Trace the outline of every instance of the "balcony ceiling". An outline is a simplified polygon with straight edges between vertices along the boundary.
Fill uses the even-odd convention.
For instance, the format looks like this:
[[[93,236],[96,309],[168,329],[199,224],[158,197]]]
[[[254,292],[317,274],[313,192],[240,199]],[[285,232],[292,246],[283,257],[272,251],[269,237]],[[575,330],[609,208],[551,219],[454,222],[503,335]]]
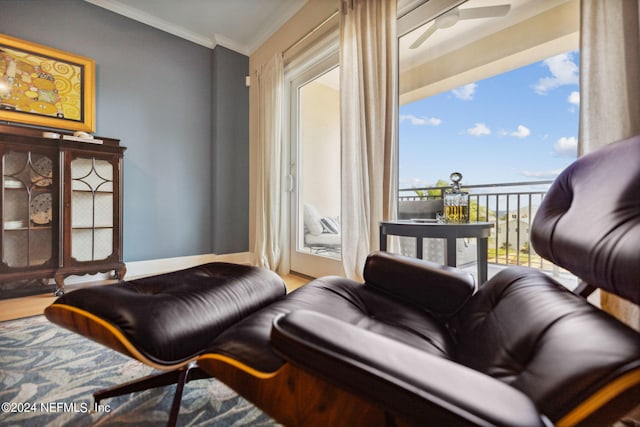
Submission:
[[[137,0],[84,0],[93,4],[204,46],[211,48],[220,45],[247,55],[251,53],[302,7],[307,0]]]
[[[461,20],[448,28],[438,30],[419,47],[415,49],[410,49],[410,45],[424,33],[434,22],[429,22],[415,29],[401,38],[399,46],[401,62],[401,70],[409,69],[460,48],[472,41],[494,34],[572,0],[469,0],[460,6],[460,9],[466,9],[479,8],[506,4],[510,5],[510,9],[506,16],[500,17],[465,20]]]

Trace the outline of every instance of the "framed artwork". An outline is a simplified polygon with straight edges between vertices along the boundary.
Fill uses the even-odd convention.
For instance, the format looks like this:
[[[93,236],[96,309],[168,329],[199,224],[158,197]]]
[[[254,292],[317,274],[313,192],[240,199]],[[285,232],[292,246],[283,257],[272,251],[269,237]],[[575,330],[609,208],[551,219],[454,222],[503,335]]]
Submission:
[[[0,33],[0,120],[60,129],[77,130],[91,132],[95,131],[95,63],[91,59],[47,47],[8,36]]]

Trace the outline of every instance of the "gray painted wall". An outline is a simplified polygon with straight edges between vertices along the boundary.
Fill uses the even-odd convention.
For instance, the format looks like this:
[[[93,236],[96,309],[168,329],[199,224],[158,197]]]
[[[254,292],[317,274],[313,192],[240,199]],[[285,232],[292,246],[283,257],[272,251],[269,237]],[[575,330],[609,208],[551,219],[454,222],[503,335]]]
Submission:
[[[214,144],[212,153],[213,175],[213,253],[243,252],[248,250],[249,194],[249,91],[244,79],[249,69],[249,57],[222,47],[215,47],[213,54],[213,110],[212,131]],[[240,74],[238,70],[246,70]]]
[[[211,50],[155,29],[80,0],[0,0],[0,33],[92,58],[96,63],[96,134],[121,139],[121,144],[127,147],[124,174],[124,261],[134,261],[211,253],[214,249],[220,253],[246,250],[248,243],[248,221],[236,213],[248,211],[248,95],[244,102],[232,85],[224,86],[233,80],[241,80],[244,89],[244,77],[248,72],[248,58],[231,51]],[[228,102],[216,98],[228,95],[234,98]],[[233,200],[228,206],[224,199],[228,196]]]

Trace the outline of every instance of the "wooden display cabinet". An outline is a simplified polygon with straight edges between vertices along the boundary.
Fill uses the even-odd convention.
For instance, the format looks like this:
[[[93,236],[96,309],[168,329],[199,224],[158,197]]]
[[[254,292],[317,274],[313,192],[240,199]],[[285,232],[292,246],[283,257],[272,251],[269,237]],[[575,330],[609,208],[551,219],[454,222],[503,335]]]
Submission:
[[[123,278],[126,271],[122,253],[122,176],[124,147],[116,139],[97,137],[101,144],[61,139],[70,133],[57,131],[53,134],[40,130],[0,124],[0,153],[2,176],[2,190],[0,210],[1,237],[0,242],[0,298],[10,298],[53,290],[57,296],[63,293],[66,276],[90,274],[113,271],[115,278]],[[49,284],[52,277],[56,285]]]

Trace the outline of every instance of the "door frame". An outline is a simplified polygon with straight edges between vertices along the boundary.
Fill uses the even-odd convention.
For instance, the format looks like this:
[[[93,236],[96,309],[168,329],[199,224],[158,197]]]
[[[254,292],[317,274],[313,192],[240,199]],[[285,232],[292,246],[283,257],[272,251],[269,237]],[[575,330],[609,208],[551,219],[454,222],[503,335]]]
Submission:
[[[311,49],[297,57],[285,66],[285,97],[288,101],[288,108],[289,126],[287,131],[285,145],[287,153],[287,189],[289,193],[289,207],[288,241],[290,270],[312,277],[319,277],[329,275],[344,275],[342,260],[322,255],[302,252],[298,250],[298,243],[300,226],[297,219],[302,218],[300,210],[302,209],[298,192],[300,188],[298,170],[300,153],[298,136],[299,132],[299,111],[298,92],[301,87],[333,69],[339,66],[339,47],[337,35],[324,39]]]

